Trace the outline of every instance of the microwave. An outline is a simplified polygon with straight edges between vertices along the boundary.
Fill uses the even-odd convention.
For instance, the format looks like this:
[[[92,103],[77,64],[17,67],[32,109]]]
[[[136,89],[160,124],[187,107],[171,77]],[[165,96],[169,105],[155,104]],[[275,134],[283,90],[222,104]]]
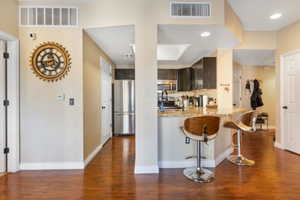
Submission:
[[[165,91],[163,90],[172,91],[177,91],[177,80],[158,80],[157,84],[158,86],[158,91]]]

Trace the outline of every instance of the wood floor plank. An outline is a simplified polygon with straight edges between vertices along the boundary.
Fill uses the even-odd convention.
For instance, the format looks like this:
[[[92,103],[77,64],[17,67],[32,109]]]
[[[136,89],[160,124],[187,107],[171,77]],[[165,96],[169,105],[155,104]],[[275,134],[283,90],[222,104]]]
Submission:
[[[114,137],[103,149],[88,166],[84,171],[80,170],[64,171],[23,171],[0,178],[0,200],[96,200],[199,200],[294,200],[300,200],[300,156],[284,151],[277,149],[273,147],[273,133],[264,132],[266,133],[245,134],[242,138],[243,147],[242,150],[247,157],[256,161],[256,165],[252,167],[239,167],[234,165],[227,161],[222,162],[215,170],[216,178],[214,182],[207,184],[197,184],[185,178],[182,174],[182,169],[162,169],[160,175],[134,175],[134,137]]]

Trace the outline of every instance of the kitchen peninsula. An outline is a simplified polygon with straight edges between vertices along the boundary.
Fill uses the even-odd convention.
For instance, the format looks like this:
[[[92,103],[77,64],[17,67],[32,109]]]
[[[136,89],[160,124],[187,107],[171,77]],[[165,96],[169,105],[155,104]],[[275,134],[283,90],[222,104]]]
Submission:
[[[185,119],[191,117],[196,117],[206,115],[220,116],[221,118],[220,128],[218,133],[216,139],[207,143],[202,146],[203,153],[202,154],[205,158],[203,161],[203,167],[215,167],[222,162],[225,158],[231,154],[233,150],[231,145],[232,143],[232,134],[230,129],[225,129],[223,126],[224,121],[235,119],[245,110],[235,108],[231,109],[218,109],[196,108],[194,107],[187,110],[176,110],[160,112],[158,114],[158,134],[159,156],[159,168],[182,168],[195,166],[196,162],[195,158],[189,159],[185,159],[187,157],[196,155],[196,144],[191,140],[189,144],[186,143],[186,138],[180,128],[183,124]]]

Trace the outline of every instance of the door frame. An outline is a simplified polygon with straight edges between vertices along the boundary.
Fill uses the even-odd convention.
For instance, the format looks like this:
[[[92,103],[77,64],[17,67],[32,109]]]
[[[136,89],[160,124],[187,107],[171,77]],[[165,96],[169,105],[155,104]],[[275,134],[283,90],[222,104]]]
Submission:
[[[7,79],[8,85],[8,99],[10,103],[8,107],[8,116],[7,118],[8,122],[8,126],[7,143],[10,150],[8,155],[7,162],[7,172],[17,172],[20,167],[19,159],[20,155],[19,140],[20,139],[19,124],[19,78],[20,80],[19,71],[19,40],[15,37],[8,34],[4,32],[0,31],[0,39],[6,41],[8,46],[8,51],[10,54],[8,61],[8,75]]]
[[[285,138],[286,134],[285,134],[284,111],[285,110],[281,108],[284,106],[284,84],[285,86],[284,79],[285,81],[284,74],[285,70],[284,69],[284,60],[286,56],[289,56],[295,54],[300,54],[300,49],[296,49],[298,50],[290,51],[281,55],[280,56],[280,68],[279,66],[280,74],[280,97],[279,101],[280,101],[279,105],[280,113],[280,133],[279,131],[280,139],[280,144],[276,139],[275,144],[275,146],[281,149],[286,149]]]
[[[100,76],[100,81],[101,97],[100,101],[101,105],[100,107],[102,107],[103,103],[102,83],[103,79],[103,74],[105,70],[103,64],[103,62],[105,62],[110,65],[110,71],[111,83],[110,83],[112,87],[112,67],[111,63],[107,62],[105,58],[102,56],[100,56],[100,71],[101,75]],[[105,140],[103,133],[103,129],[102,116],[102,108],[101,110],[101,127],[100,133],[101,131],[101,144],[102,146],[106,144],[105,143],[110,140],[113,134],[112,131],[112,113],[111,114],[111,124],[110,129],[111,127],[111,132],[108,138]],[[111,102],[110,100],[111,106],[110,104],[112,110],[112,103],[113,105],[112,98],[111,98]],[[110,92],[112,92],[111,90]],[[111,96],[112,97],[112,93]]]

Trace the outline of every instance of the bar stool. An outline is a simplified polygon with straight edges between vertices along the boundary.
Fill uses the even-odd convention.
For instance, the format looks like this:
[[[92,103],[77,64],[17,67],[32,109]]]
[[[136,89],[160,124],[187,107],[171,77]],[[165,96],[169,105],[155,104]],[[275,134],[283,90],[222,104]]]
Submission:
[[[237,140],[237,144],[236,147],[237,151],[237,155],[232,155],[228,157],[228,160],[234,164],[242,166],[253,166],[255,163],[255,161],[245,158],[241,153],[241,132],[255,132],[255,129],[252,127],[255,127],[255,118],[256,120],[255,114],[252,110],[241,115],[239,120],[235,122],[233,121],[229,121],[224,123],[224,127],[232,129],[237,130],[236,136]]]
[[[201,142],[207,142],[216,138],[218,130],[219,130],[220,118],[215,116],[200,116],[202,117],[197,117],[189,118],[184,121],[184,127],[181,127],[182,130],[186,137],[191,139],[197,142],[197,167],[189,168],[184,169],[183,174],[189,179],[194,181],[198,183],[206,183],[211,182],[214,178],[214,173],[211,171],[207,169],[202,168],[201,163]]]

